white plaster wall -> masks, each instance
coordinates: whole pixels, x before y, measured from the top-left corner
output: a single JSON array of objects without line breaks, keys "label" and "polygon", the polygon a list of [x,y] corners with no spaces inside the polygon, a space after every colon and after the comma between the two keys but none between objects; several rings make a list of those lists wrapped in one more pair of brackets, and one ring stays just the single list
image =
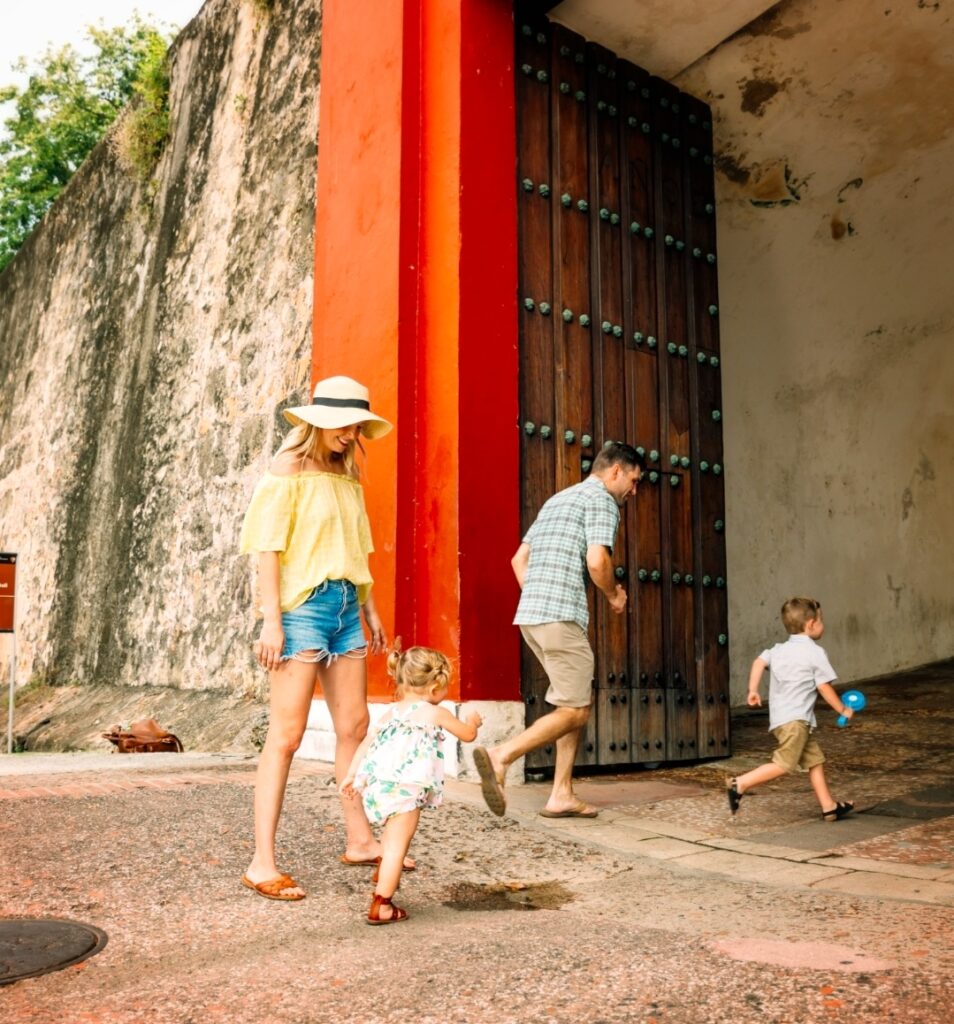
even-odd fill
[{"label": "white plaster wall", "polygon": [[749,663],[766,644],[783,635],[777,613],[784,598],[800,593],[821,599],[828,629],[823,643],[842,680],[857,679],[954,655],[954,227],[950,189],[954,159],[954,23],[947,5],[884,5],[862,0],[787,3],[687,71],[676,84],[713,104],[719,172],[717,184],[725,425],[726,509],[733,699],[743,700]]}]

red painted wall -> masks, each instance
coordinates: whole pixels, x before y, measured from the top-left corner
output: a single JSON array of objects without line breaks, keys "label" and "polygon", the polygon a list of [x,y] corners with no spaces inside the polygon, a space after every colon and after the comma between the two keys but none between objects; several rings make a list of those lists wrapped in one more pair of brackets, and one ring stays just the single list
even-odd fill
[{"label": "red painted wall", "polygon": [[[403,4],[394,0],[326,0],[323,6],[319,143],[315,237],[315,284],[313,326],[313,380],[337,374],[348,374],[370,387],[373,408],[395,424],[396,430],[381,440],[366,443],[368,456],[363,477],[376,549],[371,565],[375,580],[375,598],[386,624],[394,621],[398,440],[402,432],[398,406],[398,347],[400,200],[402,164],[401,138],[403,53]],[[372,692],[387,694],[387,679],[380,659],[372,659]]]},{"label": "red painted wall", "polygon": [[459,332],[461,412],[459,434],[463,468],[460,476],[461,674],[464,699],[520,699],[519,632],[511,623],[519,593],[509,562],[520,541],[519,437],[518,420],[516,139],[514,97],[514,36],[512,4],[503,0],[466,0],[460,5],[463,24],[461,71],[461,290]]},{"label": "red painted wall", "polygon": [[[504,0],[324,0],[315,268],[314,377],[346,372],[371,387],[373,406],[395,422],[396,432],[370,444],[365,488],[377,549],[372,565],[376,597],[389,628],[410,643],[434,645],[460,660],[454,695],[466,699],[519,699],[519,636],[510,622],[518,594],[508,561],[519,540],[519,454],[517,426],[516,219],[512,9]],[[389,691],[380,660],[371,666],[371,693],[384,697]]]}]

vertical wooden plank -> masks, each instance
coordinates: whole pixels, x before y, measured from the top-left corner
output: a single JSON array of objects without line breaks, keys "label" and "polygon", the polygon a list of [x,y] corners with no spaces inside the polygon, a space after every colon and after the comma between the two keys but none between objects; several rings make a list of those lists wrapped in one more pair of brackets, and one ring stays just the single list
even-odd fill
[{"label": "vertical wooden plank", "polygon": [[[518,22],[516,40],[517,173],[519,253],[521,460],[521,528],[526,532],[544,502],[554,491],[555,475],[553,434],[556,421],[554,394],[555,364],[552,313],[546,316],[540,309],[553,305],[551,200],[546,187],[550,180],[550,137],[549,39],[545,23]],[[547,711],[543,698],[548,685],[545,672],[526,644],[521,644],[521,687],[528,725]],[[553,752],[540,751],[526,759],[528,770],[553,763]]]},{"label": "vertical wooden plank", "polygon": [[[589,279],[591,242],[591,226],[588,140],[589,122],[586,42],[581,37],[559,26],[553,26],[552,126],[554,238],[554,278],[556,285],[555,328],[562,369],[553,383],[558,405],[557,428],[554,441],[557,452],[557,490],[577,483],[587,474],[595,446],[593,351],[594,328]],[[598,764],[596,744],[596,715],[592,716],[581,742],[578,764]],[[590,596],[591,638],[594,632],[594,600]]]},{"label": "vertical wooden plank", "polygon": [[656,78],[650,85],[656,116],[653,134],[657,157],[657,250],[663,265],[661,285],[658,289],[660,313],[660,358],[664,367],[665,389],[661,432],[663,469],[662,488],[664,530],[668,530],[668,561],[662,582],[668,608],[669,645],[667,755],[673,761],[695,756],[696,728],[694,707],[688,692],[694,692],[695,670],[692,510],[690,443],[691,422],[688,377],[687,258],[684,231],[683,141],[680,137],[682,109],[678,90]]},{"label": "vertical wooden plank", "polygon": [[[592,248],[591,271],[592,293],[598,302],[598,330],[594,330],[594,378],[597,383],[595,398],[600,442],[632,439],[631,418],[626,389],[622,256],[622,198],[620,182],[620,113],[619,80],[615,55],[600,46],[590,46],[588,99],[590,128],[591,232]],[[629,680],[631,673],[627,615],[615,615],[601,598],[596,602],[597,702],[597,736],[600,764],[628,763],[630,756]],[[624,509],[612,557],[620,583],[627,580],[629,509]]]},{"label": "vertical wooden plank", "polygon": [[618,68],[620,79],[621,178],[623,193],[623,216],[624,332],[627,366],[627,395],[631,410],[629,440],[647,457],[648,467],[635,502],[630,504],[629,556],[630,634],[632,639],[631,680],[635,689],[630,703],[632,762],[659,761],[665,737],[665,703],[659,693],[643,692],[663,686],[665,675],[661,574],[662,564],[660,500],[659,360],[655,254],[654,177],[652,134],[654,116],[647,72],[623,61]]},{"label": "vertical wooden plank", "polygon": [[729,672],[727,642],[727,609],[725,575],[723,447],[722,438],[716,243],[713,167],[711,145],[711,113],[706,105],[691,97],[683,97],[687,113],[688,197],[688,232],[694,284],[691,294],[690,311],[695,344],[692,351],[697,428],[694,432],[694,463],[700,495],[696,526],[697,570],[700,575],[700,606],[697,613],[698,713],[699,750],[702,757],[726,755],[729,751]]}]

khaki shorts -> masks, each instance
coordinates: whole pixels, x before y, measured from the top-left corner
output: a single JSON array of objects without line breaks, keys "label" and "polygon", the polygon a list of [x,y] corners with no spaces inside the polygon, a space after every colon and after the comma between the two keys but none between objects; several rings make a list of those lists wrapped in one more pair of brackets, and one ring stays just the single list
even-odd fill
[{"label": "khaki shorts", "polygon": [[560,622],[526,625],[520,625],[521,632],[528,645],[545,670],[550,684],[545,697],[546,702],[556,706],[574,708],[589,707],[592,702],[592,689],[594,666],[594,656],[586,633],[577,622]]},{"label": "khaki shorts", "polygon": [[818,743],[812,736],[808,722],[801,720],[796,720],[784,724],[772,730],[772,734],[777,741],[778,745],[772,756],[772,761],[782,767],[788,772],[793,772],[797,767],[806,771],[825,762],[825,757]]}]

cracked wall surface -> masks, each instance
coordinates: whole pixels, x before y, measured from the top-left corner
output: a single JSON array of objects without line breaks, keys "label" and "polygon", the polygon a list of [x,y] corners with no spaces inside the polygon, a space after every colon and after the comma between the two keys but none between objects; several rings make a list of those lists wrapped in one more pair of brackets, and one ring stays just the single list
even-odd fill
[{"label": "cracked wall surface", "polygon": [[949,191],[954,155],[954,3],[794,0],[774,7],[677,78],[676,84],[713,105],[716,148],[723,366],[730,633],[735,700],[743,699],[749,662],[780,629],[777,609],[788,595],[807,594],[821,599],[828,628],[823,644],[843,679],[859,678],[950,656],[954,651],[954,530],[954,287],[954,214]]},{"label": "cracked wall surface", "polygon": [[249,0],[210,0],[172,46],[171,134],[152,186],[141,188],[117,165],[107,139],[92,153],[0,281],[0,548],[19,552],[19,679],[248,689],[256,678],[249,653],[252,625],[248,565],[236,552],[237,530],[252,487],[280,434],[280,408],[289,397],[307,395],[309,378],[321,0],[277,0],[268,15]]}]

